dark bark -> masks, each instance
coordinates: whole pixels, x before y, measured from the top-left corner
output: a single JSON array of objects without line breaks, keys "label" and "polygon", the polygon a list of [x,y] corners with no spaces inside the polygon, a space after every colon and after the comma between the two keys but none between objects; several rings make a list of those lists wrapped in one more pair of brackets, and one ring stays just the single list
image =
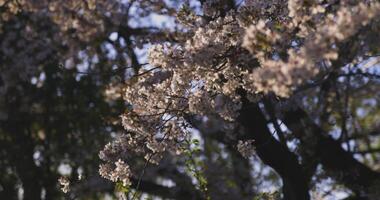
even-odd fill
[{"label": "dark bark", "polygon": [[238,121],[244,128],[246,133],[242,139],[254,139],[257,154],[263,162],[271,167],[281,176],[283,183],[283,189],[284,199],[289,200],[306,200],[310,198],[308,184],[306,180],[302,169],[295,154],[289,151],[286,146],[285,146],[275,139],[267,126],[267,122],[258,105],[250,103],[246,100],[243,100],[243,106],[240,112],[240,116],[238,117]]},{"label": "dark bark", "polygon": [[338,181],[355,192],[358,197],[366,198],[375,185],[379,184],[380,180],[380,173],[374,171],[354,158],[352,154],[346,151],[342,148],[341,143],[328,136],[321,128],[310,119],[306,112],[299,108],[291,110],[288,110],[284,112],[283,120],[286,125],[301,142],[301,145],[309,150],[313,155],[323,166],[324,170]]},{"label": "dark bark", "polygon": [[11,160],[13,166],[15,166],[16,172],[22,183],[22,187],[24,191],[24,200],[33,200],[41,198],[41,190],[42,188],[40,180],[41,173],[40,169],[35,165],[33,158],[34,147],[28,135],[27,131],[23,129],[22,120],[17,122],[10,122],[3,126],[3,129],[9,131],[13,136],[14,144],[18,144],[15,146],[9,146],[7,150],[9,153]]}]

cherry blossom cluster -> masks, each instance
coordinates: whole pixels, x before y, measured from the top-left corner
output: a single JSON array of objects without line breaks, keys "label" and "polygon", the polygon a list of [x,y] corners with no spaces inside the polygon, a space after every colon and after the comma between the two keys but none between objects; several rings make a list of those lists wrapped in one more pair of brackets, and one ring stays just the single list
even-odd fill
[{"label": "cherry blossom cluster", "polygon": [[100,165],[99,173],[101,176],[114,182],[121,181],[125,187],[131,184],[130,180],[131,172],[129,166],[123,161],[119,159],[119,160],[114,163],[115,166],[112,166],[112,165],[108,163]]},{"label": "cherry blossom cluster", "polygon": [[61,188],[62,192],[66,193],[69,192],[70,188],[70,182],[68,178],[66,177],[60,177],[58,180],[58,181],[61,186]]},{"label": "cherry blossom cluster", "polygon": [[[356,33],[362,27],[366,25],[376,16],[380,9],[379,4],[375,3],[368,5],[360,3],[355,6],[344,6],[338,10],[335,15],[328,13],[321,23],[316,23],[314,28],[308,27],[304,24],[297,24],[293,21],[285,22],[283,25],[287,32],[293,32],[297,27],[301,30],[296,36],[303,40],[302,44],[298,45],[296,41],[292,41],[297,48],[289,48],[286,50],[287,54],[286,58],[282,58],[276,54],[269,57],[265,54],[268,48],[277,44],[275,44],[281,37],[283,42],[290,41],[282,38],[289,39],[285,33],[280,34],[272,31],[261,21],[247,28],[243,46],[249,50],[259,58],[261,66],[260,68],[247,75],[247,79],[250,84],[247,90],[254,92],[265,92],[263,93],[273,92],[279,96],[286,97],[290,95],[292,90],[306,81],[311,79],[318,74],[321,63],[329,65],[331,61],[338,58],[338,53],[336,47],[337,43],[343,41]],[[298,18],[302,18],[302,21],[308,22],[313,17],[305,14],[304,18],[300,17],[301,14],[295,14],[298,9],[299,1],[289,1],[289,15]],[[325,10],[316,5],[318,11],[314,12],[317,15]],[[262,44],[262,48],[258,48],[258,44]],[[276,49],[282,49],[277,47]]]},{"label": "cherry blossom cluster", "polygon": [[[187,128],[191,125],[186,122],[186,118],[191,115],[218,116],[226,121],[232,122],[237,118],[241,105],[239,90],[246,90],[248,99],[253,101],[263,94],[273,93],[281,97],[288,97],[297,88],[320,73],[321,67],[331,67],[331,63],[339,57],[338,45],[353,36],[380,14],[380,4],[375,2],[351,4],[341,4],[327,10],[332,2],[318,1],[289,0],[286,5],[282,0],[268,2],[255,0],[249,0],[236,10],[232,10],[219,17],[224,5],[214,6],[215,1],[206,1],[204,15],[209,16],[210,20],[202,19],[186,9],[180,10],[177,16],[186,28],[186,32],[174,42],[159,43],[152,46],[148,53],[149,68],[145,68],[124,86],[124,98],[131,107],[122,115],[122,124],[128,132],[126,140],[119,145],[117,140],[107,146],[101,154],[102,159],[113,164],[101,166],[101,174],[111,180],[124,180],[128,183],[126,177],[119,174],[118,163],[113,156],[123,159],[123,152],[143,154],[149,162],[158,163],[164,152],[181,153],[181,142],[189,133]],[[247,158],[254,153],[253,141],[240,141],[237,148]],[[123,166],[123,170],[130,172]]]},{"label": "cherry blossom cluster", "polygon": [[240,140],[239,141],[237,145],[237,149],[241,154],[243,157],[248,158],[254,155],[255,153],[254,140],[248,140],[244,141]]}]

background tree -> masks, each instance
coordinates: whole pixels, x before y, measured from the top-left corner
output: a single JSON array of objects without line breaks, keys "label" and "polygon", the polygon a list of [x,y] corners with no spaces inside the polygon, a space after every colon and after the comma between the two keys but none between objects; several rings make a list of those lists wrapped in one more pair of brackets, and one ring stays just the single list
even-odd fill
[{"label": "background tree", "polygon": [[[376,199],[379,195],[379,97],[378,37],[380,4],[376,1],[320,1],[284,0],[262,1],[258,0],[142,1],[44,1],[0,1],[0,145],[0,198],[17,199],[19,195],[26,199],[100,199],[107,197],[139,199],[150,197],[172,199],[265,199],[270,198],[297,199]],[[67,195],[58,191],[58,178],[63,175],[62,184],[69,180]],[[103,160],[99,170],[100,175],[116,183],[108,182],[98,176],[98,156]],[[106,142],[110,141],[99,154],[98,152]]]}]

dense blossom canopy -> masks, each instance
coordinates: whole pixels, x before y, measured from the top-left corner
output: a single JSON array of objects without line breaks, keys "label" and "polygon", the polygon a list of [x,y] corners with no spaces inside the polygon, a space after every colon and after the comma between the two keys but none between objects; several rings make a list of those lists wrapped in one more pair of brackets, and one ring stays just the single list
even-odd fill
[{"label": "dense blossom canopy", "polygon": [[[115,158],[124,157],[123,150],[130,149],[124,153],[144,154],[149,162],[158,164],[164,152],[168,151],[174,154],[181,152],[183,141],[192,132],[187,128],[193,125],[187,120],[193,115],[209,116],[216,116],[229,125],[225,131],[235,131],[240,110],[244,108],[244,102],[256,103],[271,94],[281,98],[291,98],[301,88],[329,72],[337,69],[337,62],[343,62],[346,66],[361,62],[365,56],[369,56],[373,53],[368,50],[368,43],[365,39],[366,32],[360,33],[372,23],[379,23],[380,4],[374,1],[361,2],[353,1],[301,1],[297,0],[264,2],[252,0],[244,2],[239,6],[229,10],[223,9],[224,1],[206,1],[203,5],[203,15],[197,15],[185,3],[176,15],[178,21],[184,27],[174,42],[156,43],[149,49],[148,60],[150,68],[142,69],[135,79],[125,85],[123,97],[131,106],[122,117],[123,126],[129,133],[125,137],[107,145],[100,155],[103,160],[113,162]],[[340,52],[343,44],[358,36],[362,34],[354,56]],[[111,180],[117,180],[117,177],[110,176],[119,174],[104,164],[101,168],[101,174]],[[240,142],[238,148],[245,156],[249,155],[248,143]],[[123,175],[125,183],[129,178]]]}]

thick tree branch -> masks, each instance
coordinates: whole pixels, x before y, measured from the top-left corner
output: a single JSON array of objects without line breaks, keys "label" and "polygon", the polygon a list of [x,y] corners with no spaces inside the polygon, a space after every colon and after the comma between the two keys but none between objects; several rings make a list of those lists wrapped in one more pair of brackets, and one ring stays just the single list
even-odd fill
[{"label": "thick tree branch", "polygon": [[305,200],[309,199],[308,184],[306,180],[302,169],[295,154],[289,151],[286,146],[283,145],[274,138],[267,126],[267,122],[258,105],[250,103],[246,100],[243,99],[243,107],[240,112],[240,116],[238,117],[238,121],[244,128],[246,133],[242,139],[254,139],[255,141],[256,151],[261,160],[266,164],[273,168],[281,177],[283,181],[283,187],[284,199],[295,200]]},{"label": "thick tree branch", "polygon": [[284,111],[283,121],[287,126],[300,141],[304,148],[307,148],[323,166],[327,173],[332,175],[340,182],[360,196],[366,197],[373,186],[380,181],[380,173],[374,171],[358,161],[353,157],[351,153],[347,152],[342,148],[340,143],[329,136],[317,125],[310,119],[306,112],[299,108]]}]

